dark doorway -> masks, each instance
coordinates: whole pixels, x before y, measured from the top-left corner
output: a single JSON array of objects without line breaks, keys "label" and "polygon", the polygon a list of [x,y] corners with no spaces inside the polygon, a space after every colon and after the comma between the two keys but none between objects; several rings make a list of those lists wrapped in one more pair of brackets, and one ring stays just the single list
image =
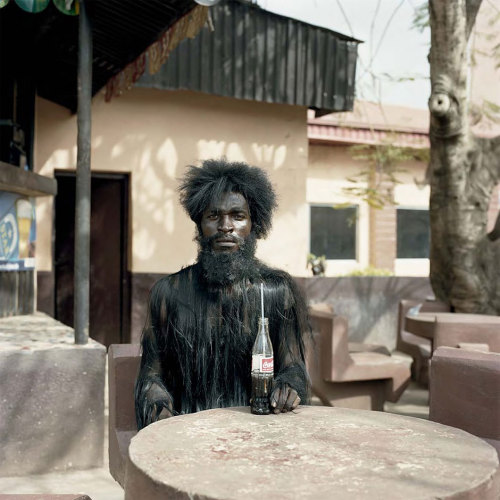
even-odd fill
[{"label": "dark doorway", "polygon": [[[116,174],[92,174],[91,190],[90,284],[89,336],[107,346],[113,343],[130,343],[129,310],[129,287],[127,258],[128,200],[128,175]],[[73,326],[74,246],[75,202],[75,191],[76,175],[72,172],[56,172],[58,191],[55,202],[55,318],[65,324]]]}]

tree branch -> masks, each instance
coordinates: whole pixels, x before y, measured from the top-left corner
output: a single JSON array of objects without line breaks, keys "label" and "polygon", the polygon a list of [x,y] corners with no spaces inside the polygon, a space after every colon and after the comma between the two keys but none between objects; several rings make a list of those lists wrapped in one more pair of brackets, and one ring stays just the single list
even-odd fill
[{"label": "tree branch", "polygon": [[499,212],[496,220],[495,225],[491,232],[487,234],[488,239],[491,241],[495,241],[500,238],[500,212]]},{"label": "tree branch", "polygon": [[450,78],[445,74],[441,74],[437,76],[432,84],[432,92],[428,102],[429,109],[431,114],[431,126],[430,131],[433,136],[442,138],[455,136],[462,132],[462,126],[460,118],[459,102],[453,90],[453,84]]},{"label": "tree branch", "polygon": [[[491,168],[492,174],[496,176],[496,182],[500,181],[500,136],[497,136],[488,140],[489,144],[488,153],[488,157],[486,161],[491,164]],[[494,227],[491,232],[486,235],[490,241],[495,241],[500,238],[500,211],[499,211]]]},{"label": "tree branch", "polygon": [[477,14],[483,0],[466,0],[466,39],[468,40],[476,19]]},{"label": "tree branch", "polygon": [[500,179],[500,136],[496,136],[496,137],[490,139],[490,148],[492,156],[492,161],[496,161],[496,171],[497,179]]}]

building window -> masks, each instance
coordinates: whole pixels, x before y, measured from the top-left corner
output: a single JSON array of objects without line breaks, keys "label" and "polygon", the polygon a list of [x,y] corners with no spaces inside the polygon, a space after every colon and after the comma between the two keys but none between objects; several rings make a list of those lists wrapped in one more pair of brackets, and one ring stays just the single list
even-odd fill
[{"label": "building window", "polygon": [[310,231],[310,252],[318,256],[325,255],[326,259],[356,259],[356,236],[357,214],[357,207],[351,207],[335,209],[330,206],[311,206]]},{"label": "building window", "polygon": [[430,228],[429,227],[429,211],[422,209],[413,209],[397,208],[397,259],[428,258],[429,254]]}]

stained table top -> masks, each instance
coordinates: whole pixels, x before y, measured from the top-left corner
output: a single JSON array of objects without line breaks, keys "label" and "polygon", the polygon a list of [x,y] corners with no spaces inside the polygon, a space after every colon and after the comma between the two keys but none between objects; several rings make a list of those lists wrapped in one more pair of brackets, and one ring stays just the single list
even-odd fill
[{"label": "stained table top", "polygon": [[328,498],[361,500],[378,498],[395,499],[447,498],[460,492],[467,498],[494,499],[500,495],[500,473],[498,457],[494,448],[478,438],[458,429],[421,419],[381,412],[314,406],[302,406],[293,413],[265,416],[253,416],[247,407],[210,410],[160,421],[141,430],[131,442],[125,485],[126,500],[170,497],[185,498],[253,499],[258,498],[287,499],[317,499]]}]

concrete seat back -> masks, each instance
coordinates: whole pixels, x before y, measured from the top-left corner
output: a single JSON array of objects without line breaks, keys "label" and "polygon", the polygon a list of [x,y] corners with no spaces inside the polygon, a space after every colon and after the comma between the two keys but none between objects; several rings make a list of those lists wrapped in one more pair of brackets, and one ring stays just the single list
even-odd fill
[{"label": "concrete seat back", "polygon": [[500,353],[500,323],[489,323],[486,321],[479,323],[466,323],[446,321],[440,321],[438,317],[435,322],[434,337],[434,349],[441,347],[458,347],[461,343],[482,344],[486,344],[491,352]]},{"label": "concrete seat back", "polygon": [[450,307],[448,304],[435,300],[425,300],[422,304],[421,309],[420,307],[420,312],[450,312]]},{"label": "concrete seat back", "polygon": [[332,313],[320,306],[314,305],[309,308],[309,313],[314,341],[307,351],[307,365],[311,380],[313,393],[326,405],[335,405],[342,400],[341,406],[370,409],[382,409],[385,398],[392,400],[397,399],[408,383],[410,373],[407,365],[387,355],[376,351],[369,345],[367,349],[357,346],[356,352],[349,352],[348,331],[348,322],[346,318]]},{"label": "concrete seat back", "polygon": [[431,340],[415,335],[405,330],[405,318],[411,308],[419,306],[419,312],[449,312],[450,309],[448,305],[438,301],[430,300],[421,301],[404,299],[399,302],[396,342],[396,350],[411,356],[413,360],[411,370],[413,379],[418,382],[424,385],[428,385],[428,363],[431,353]]},{"label": "concrete seat back", "polygon": [[124,485],[125,468],[128,455],[128,447],[131,439],[137,432],[137,427],[135,415],[134,389],[135,381],[139,369],[140,359],[140,346],[136,344],[111,344],[108,351],[108,375],[109,397],[109,467],[111,475],[120,485]]},{"label": "concrete seat back", "polygon": [[[411,308],[418,306],[420,303],[414,300],[408,300],[404,299],[399,302],[398,309],[397,331],[396,340],[396,350],[408,354],[412,357],[418,355],[418,348],[415,344],[415,342],[409,342],[407,337],[405,335],[405,325],[405,318]],[[427,339],[422,339],[423,341]]]},{"label": "concrete seat back", "polygon": [[430,420],[462,429],[486,440],[495,447],[500,455],[500,354],[448,347],[439,347],[435,351],[430,364]]}]

